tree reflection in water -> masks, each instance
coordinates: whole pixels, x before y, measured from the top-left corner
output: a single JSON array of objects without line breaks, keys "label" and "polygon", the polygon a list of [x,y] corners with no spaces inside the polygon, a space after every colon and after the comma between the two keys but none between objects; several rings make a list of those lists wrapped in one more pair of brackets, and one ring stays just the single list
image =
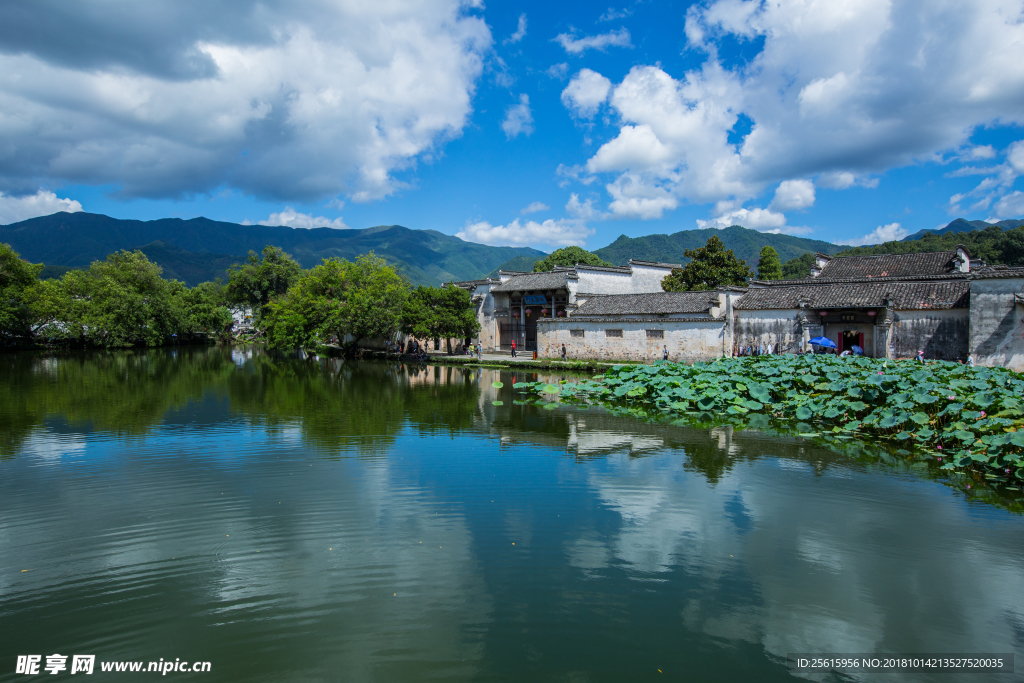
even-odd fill
[{"label": "tree reflection in water", "polygon": [[[582,460],[626,451],[632,457],[641,457],[667,449],[684,451],[684,469],[701,475],[713,486],[739,464],[766,455],[808,462],[819,473],[836,463],[881,462],[903,470],[915,469],[871,442],[855,441],[823,447],[799,436],[774,432],[769,424],[722,424],[722,415],[680,419],[612,407],[607,410],[566,405],[554,410],[531,394],[514,390],[515,382],[558,381],[565,376],[508,370],[371,362],[271,354],[258,348],[190,347],[178,349],[7,354],[0,356],[0,457],[10,458],[22,451],[27,440],[51,421],[64,421],[72,431],[107,432],[119,437],[145,435],[164,420],[170,411],[211,397],[226,400],[229,410],[252,424],[271,431],[294,430],[323,457],[360,456],[381,457],[391,449],[403,428],[425,435],[457,435],[465,432],[484,433],[500,440],[501,444],[555,448]],[[1021,505],[1001,494],[989,502],[1013,508]],[[972,496],[989,496],[975,487]]]}]

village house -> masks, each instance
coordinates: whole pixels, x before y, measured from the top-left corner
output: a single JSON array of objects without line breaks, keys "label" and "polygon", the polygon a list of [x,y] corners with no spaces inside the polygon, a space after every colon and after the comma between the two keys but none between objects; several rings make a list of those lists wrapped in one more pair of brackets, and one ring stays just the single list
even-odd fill
[{"label": "village house", "polygon": [[921,350],[931,359],[964,360],[971,354],[976,363],[1024,370],[1024,267],[990,266],[973,260],[964,246],[946,252],[840,257],[818,254],[810,277],[802,280],[750,281],[746,287],[724,287],[714,291],[666,293],[659,284],[675,265],[634,260],[622,267],[575,266],[542,273],[501,273],[498,279],[456,283],[472,292],[486,350],[508,350],[514,338],[518,348],[549,358],[559,357],[563,343],[570,358],[646,361],[661,358],[667,346],[669,358],[688,362],[751,352],[804,353],[809,339],[824,336],[835,342],[840,352],[857,346],[869,357],[912,358]]}]

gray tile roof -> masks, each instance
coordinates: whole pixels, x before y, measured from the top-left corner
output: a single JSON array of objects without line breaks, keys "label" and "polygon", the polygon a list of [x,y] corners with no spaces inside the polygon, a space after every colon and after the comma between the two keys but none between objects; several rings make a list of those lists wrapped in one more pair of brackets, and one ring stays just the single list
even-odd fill
[{"label": "gray tile roof", "polygon": [[583,264],[576,264],[575,270],[583,269],[586,270],[592,270],[608,272],[627,273],[631,273],[631,268],[628,266],[606,266]]},{"label": "gray tile roof", "polygon": [[643,266],[650,266],[674,269],[682,268],[682,264],[672,263],[657,262],[635,259],[630,259],[628,264],[632,265],[635,264]]},{"label": "gray tile roof", "polygon": [[[451,285],[458,287],[471,290],[480,285],[495,284],[501,281],[497,279],[477,279],[479,280],[458,281],[450,283]],[[446,287],[449,283],[442,283],[442,287]]]},{"label": "gray tile roof", "polygon": [[884,307],[886,298],[892,298],[896,310],[968,308],[970,283],[966,280],[947,280],[942,281],[914,283],[898,282],[866,283],[825,283],[753,288],[737,300],[735,307],[740,310],[797,309],[803,297],[811,308]]},{"label": "gray tile roof", "polygon": [[669,318],[651,316],[647,317],[595,316],[581,317],[574,315],[567,318],[541,318],[537,320],[538,325],[555,324],[570,326],[574,323],[601,323],[606,325],[613,323],[670,323],[674,324],[681,323],[710,323],[723,324],[728,320],[724,317],[715,318],[710,316],[696,317],[675,317]]},{"label": "gray tile roof", "polygon": [[626,315],[658,315],[688,313],[707,313],[713,305],[718,305],[719,301],[717,293],[713,291],[700,292],[657,292],[653,293],[592,296],[574,312],[571,318],[591,316]]},{"label": "gray tile roof", "polygon": [[921,275],[910,277],[858,277],[838,279],[811,278],[788,280],[776,280],[768,281],[752,279],[747,284],[773,287],[801,285],[811,286],[824,283],[865,283],[888,282],[970,280],[974,274],[955,271],[949,273],[936,275]]},{"label": "gray tile roof", "polygon": [[972,277],[981,279],[990,278],[1019,278],[1024,277],[1024,267],[1016,266],[995,265],[993,266],[984,266],[980,267],[975,270],[972,269]]},{"label": "gray tile roof", "polygon": [[950,251],[867,256],[832,257],[815,280],[835,280],[857,278],[929,276],[947,274],[954,270],[953,260],[957,253],[955,249]]},{"label": "gray tile roof", "polygon": [[531,273],[513,276],[503,284],[491,288],[491,292],[505,292],[562,289],[567,288],[567,279],[576,279],[575,271],[565,271]]}]

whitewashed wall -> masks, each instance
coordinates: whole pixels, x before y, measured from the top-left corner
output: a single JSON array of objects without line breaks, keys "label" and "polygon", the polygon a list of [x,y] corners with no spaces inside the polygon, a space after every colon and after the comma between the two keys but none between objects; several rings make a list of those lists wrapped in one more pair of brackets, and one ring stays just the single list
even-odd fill
[{"label": "whitewashed wall", "polygon": [[[668,346],[670,360],[689,362],[722,357],[725,346],[725,321],[709,319],[697,321],[693,319],[644,321],[611,318],[599,323],[569,319],[538,323],[538,358],[559,358],[563,342],[569,359],[651,361],[661,359],[663,346]],[[664,338],[648,338],[646,330],[661,330]],[[610,337],[605,333],[607,329],[622,330],[623,337]],[[570,330],[583,330],[584,337],[573,337]]]},{"label": "whitewashed wall", "polygon": [[924,350],[926,359],[957,360],[965,360],[968,353],[970,333],[970,311],[966,309],[948,309],[944,310],[897,310],[891,336],[892,358],[914,358],[919,350]]},{"label": "whitewashed wall", "polygon": [[582,267],[577,269],[578,278],[576,291],[582,294],[626,294],[635,292],[632,275],[627,272],[619,272],[599,270],[590,270]]},{"label": "whitewashed wall", "polygon": [[971,281],[970,339],[969,346],[977,364],[992,366],[1007,367],[1019,372],[1024,370],[1024,306],[1015,301],[1015,294],[1024,293],[1024,278],[985,278]]},{"label": "whitewashed wall", "polygon": [[670,269],[646,266],[632,265],[632,273],[601,270],[592,270],[583,266],[577,267],[578,279],[577,291],[581,293],[596,294],[621,294],[663,292],[661,284],[663,278],[671,273]]},{"label": "whitewashed wall", "polygon": [[734,345],[744,347],[771,344],[776,353],[803,353],[803,333],[800,323],[800,311],[796,309],[776,309],[774,310],[734,310]]},{"label": "whitewashed wall", "polygon": [[662,284],[662,280],[667,276],[671,274],[671,269],[632,264],[634,292],[659,292],[663,291]]}]

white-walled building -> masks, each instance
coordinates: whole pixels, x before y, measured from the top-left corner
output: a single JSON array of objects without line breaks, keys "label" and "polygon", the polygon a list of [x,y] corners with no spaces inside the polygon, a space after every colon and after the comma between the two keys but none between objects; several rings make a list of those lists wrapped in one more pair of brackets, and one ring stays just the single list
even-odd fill
[{"label": "white-walled building", "polygon": [[858,346],[870,357],[913,358],[920,350],[930,359],[965,360],[971,354],[976,363],[1024,370],[1024,267],[988,266],[973,261],[963,246],[950,251],[893,255],[836,257],[818,254],[810,279],[749,282],[747,287],[728,287],[709,292],[665,293],[660,282],[677,265],[633,260],[625,267],[576,266],[543,273],[501,273],[501,279],[457,283],[473,292],[486,350],[509,349],[514,338],[519,349],[550,358],[560,357],[563,344],[569,358],[642,361],[661,358],[667,346],[670,359],[690,361],[754,352],[806,353],[808,339],[823,336],[833,341],[841,351]]},{"label": "white-walled building", "polygon": [[470,292],[481,328],[478,335],[486,351],[510,350],[514,339],[518,350],[531,352],[538,349],[538,322],[568,317],[591,297],[597,295],[663,293],[661,281],[680,265],[631,260],[628,265],[620,267],[578,265],[574,267],[559,267],[544,273],[500,272],[497,279],[479,280],[454,283]]}]

